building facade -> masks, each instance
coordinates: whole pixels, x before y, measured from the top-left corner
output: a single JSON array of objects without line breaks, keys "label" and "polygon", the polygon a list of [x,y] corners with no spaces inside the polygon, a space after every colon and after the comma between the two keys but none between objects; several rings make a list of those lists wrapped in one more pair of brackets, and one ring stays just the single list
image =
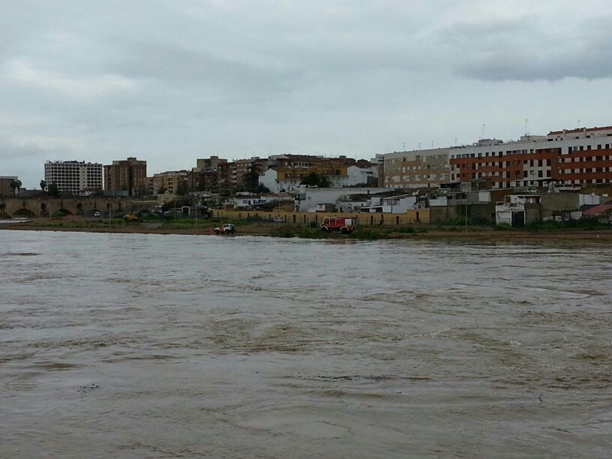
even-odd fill
[{"label": "building facade", "polygon": [[380,183],[386,188],[413,188],[436,187],[443,183],[447,183],[451,179],[449,161],[451,147],[444,148],[410,151],[389,153],[384,155],[383,174],[383,181]]},{"label": "building facade", "polygon": [[467,182],[480,181],[490,182],[491,188],[545,187],[553,184],[569,186],[612,183],[612,126],[602,128],[584,128],[551,132],[546,136],[523,136],[519,141],[507,142],[492,140],[484,140],[475,145],[453,148],[450,155],[451,181]]},{"label": "building facade", "polygon": [[216,156],[210,156],[209,158],[197,159],[196,162],[196,167],[197,171],[201,171],[213,169],[216,170],[221,163],[228,163],[227,159],[223,159]]},{"label": "building facade", "polygon": [[73,161],[47,161],[45,164],[45,181],[48,185],[53,184],[57,185],[59,192],[80,195],[99,191],[103,189],[103,168],[102,164],[96,163]]},{"label": "building facade", "polygon": [[18,180],[18,176],[0,176],[0,197],[15,197],[15,190],[11,187],[11,183]]},{"label": "building facade", "polygon": [[166,193],[174,194],[178,191],[180,183],[185,182],[189,186],[191,174],[188,170],[182,170],[180,171],[167,171],[162,173],[154,174],[152,179],[148,179],[150,184],[152,182],[152,194],[159,194],[160,190],[165,190]]},{"label": "building facade", "polygon": [[111,165],[104,165],[104,190],[109,194],[116,196],[133,196],[146,194],[147,190],[147,163],[134,157],[130,157],[125,160],[114,161]]}]

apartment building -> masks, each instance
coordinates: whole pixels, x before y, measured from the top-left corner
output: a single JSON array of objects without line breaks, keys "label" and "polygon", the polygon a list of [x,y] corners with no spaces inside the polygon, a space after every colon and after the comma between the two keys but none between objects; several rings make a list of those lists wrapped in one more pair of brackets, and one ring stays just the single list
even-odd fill
[{"label": "apartment building", "polygon": [[443,148],[398,152],[384,154],[383,167],[383,178],[380,184],[386,188],[411,188],[434,187],[450,181],[451,177],[450,173],[449,158],[452,147]]},{"label": "apartment building", "polygon": [[492,188],[545,187],[552,183],[571,186],[580,185],[612,183],[612,126],[599,128],[584,128],[551,132],[545,136],[524,136],[513,142],[504,142],[497,140],[482,140],[475,145],[452,148],[450,155],[451,181],[468,182],[481,180],[490,182]]},{"label": "apartment building", "polygon": [[11,187],[11,183],[18,180],[18,176],[0,176],[0,197],[15,197],[15,190]]},{"label": "apartment building", "polygon": [[220,158],[217,156],[210,156],[209,158],[197,159],[196,162],[196,166],[197,172],[212,169],[216,170],[220,164],[229,162],[227,161],[229,160]]},{"label": "apartment building", "polygon": [[158,194],[160,189],[165,190],[169,193],[174,194],[178,191],[179,185],[182,181],[190,182],[190,172],[186,170],[182,170],[180,171],[168,171],[156,174],[153,175],[152,179],[149,179],[149,182],[152,182],[152,194]]},{"label": "apartment building", "polygon": [[96,163],[73,161],[47,161],[44,166],[45,172],[45,182],[48,184],[56,184],[60,193],[70,193],[76,195],[80,195],[102,190],[103,188],[103,168],[102,164]]},{"label": "apartment building", "polygon": [[145,193],[147,186],[146,180],[147,176],[147,163],[134,157],[128,157],[127,160],[118,160],[109,165],[104,165],[104,190],[109,194],[117,196],[132,196]]}]

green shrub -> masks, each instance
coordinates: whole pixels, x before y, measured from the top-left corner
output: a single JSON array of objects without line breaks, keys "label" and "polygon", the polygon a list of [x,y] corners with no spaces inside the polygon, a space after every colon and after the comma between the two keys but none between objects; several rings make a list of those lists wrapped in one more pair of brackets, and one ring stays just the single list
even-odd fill
[{"label": "green shrub", "polygon": [[417,232],[414,227],[410,226],[411,227],[405,227],[394,230],[395,232],[400,233],[412,234]]},{"label": "green shrub", "polygon": [[298,235],[300,238],[313,239],[321,239],[329,237],[329,233],[327,233],[315,228],[303,228],[299,231]]},{"label": "green shrub", "polygon": [[291,227],[284,227],[275,231],[274,234],[275,236],[285,238],[290,238],[295,237],[295,232],[293,231]]},{"label": "green shrub", "polygon": [[360,240],[377,240],[383,237],[379,232],[368,229],[362,229],[357,231],[352,232],[349,236],[350,238]]}]

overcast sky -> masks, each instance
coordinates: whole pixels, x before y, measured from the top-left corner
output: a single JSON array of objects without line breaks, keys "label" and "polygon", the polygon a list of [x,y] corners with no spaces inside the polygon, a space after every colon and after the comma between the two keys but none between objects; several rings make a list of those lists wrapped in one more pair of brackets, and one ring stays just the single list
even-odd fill
[{"label": "overcast sky", "polygon": [[285,153],[345,155],[368,159],[378,153],[430,147],[477,142],[485,123],[485,137],[512,139],[524,134],[526,118],[532,135],[581,126],[612,125],[612,11],[609,0],[505,0],[368,0],[190,0],[70,0],[0,0],[0,175],[18,175],[28,188],[38,187],[46,160],[82,160],[106,163],[132,155],[148,161],[149,173],[194,167],[196,158],[217,155],[231,159]]}]

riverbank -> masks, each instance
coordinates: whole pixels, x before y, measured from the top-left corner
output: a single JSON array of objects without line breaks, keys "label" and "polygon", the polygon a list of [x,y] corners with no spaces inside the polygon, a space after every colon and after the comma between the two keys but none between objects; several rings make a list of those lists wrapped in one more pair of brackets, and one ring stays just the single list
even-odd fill
[{"label": "riverbank", "polygon": [[[423,226],[362,228],[350,235],[326,234],[314,228],[288,224],[256,222],[237,224],[237,235],[282,237],[286,238],[295,237],[311,239],[344,239],[371,240],[386,239],[449,240],[477,242],[566,241],[612,244],[612,229],[603,228],[591,229],[560,229],[532,231],[526,229],[516,230],[500,230],[484,227],[463,228],[455,227],[433,227]],[[214,235],[213,228],[218,222],[202,221],[197,227],[193,221],[160,222],[145,222],[127,223],[118,219],[111,222],[96,220],[76,219],[72,220],[55,220],[22,222],[0,225],[0,230],[83,232],[110,233],[147,234]]]}]

